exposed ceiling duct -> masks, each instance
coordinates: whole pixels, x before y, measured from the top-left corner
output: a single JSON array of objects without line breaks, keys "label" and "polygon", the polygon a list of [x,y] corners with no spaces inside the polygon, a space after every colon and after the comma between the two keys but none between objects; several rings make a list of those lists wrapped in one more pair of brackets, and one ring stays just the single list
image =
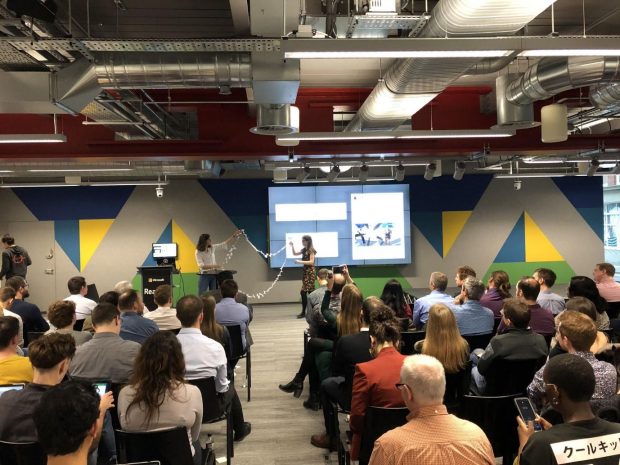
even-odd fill
[{"label": "exposed ceiling duct", "polygon": [[620,82],[614,82],[610,83],[606,83],[596,84],[590,87],[590,101],[595,107],[600,109],[612,107],[620,107]]},{"label": "exposed ceiling duct", "polygon": [[[384,79],[379,82],[345,130],[351,131],[370,130],[383,130],[396,128],[435,97],[440,92],[479,62],[479,58],[453,58],[451,59],[400,59],[395,61],[387,71]],[[454,36],[464,37],[507,34],[513,34],[521,29],[556,0],[529,0],[525,1],[491,0],[441,0],[433,10],[431,20],[418,36],[429,38],[438,38]]]}]

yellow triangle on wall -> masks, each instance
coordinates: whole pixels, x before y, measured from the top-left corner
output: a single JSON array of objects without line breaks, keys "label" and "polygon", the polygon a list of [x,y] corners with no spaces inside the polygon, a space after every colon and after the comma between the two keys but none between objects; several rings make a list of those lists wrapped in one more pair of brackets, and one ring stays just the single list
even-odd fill
[{"label": "yellow triangle on wall", "polygon": [[564,257],[559,253],[555,247],[546,236],[540,228],[525,211],[525,254],[526,262],[564,261]]},{"label": "yellow triangle on wall", "polygon": [[[178,257],[176,262],[177,268],[181,269],[183,273],[195,273],[199,272],[195,257],[195,244],[174,220],[172,222],[172,241],[178,244]],[[225,257],[216,257],[221,260]]]},{"label": "yellow triangle on wall", "polygon": [[471,211],[444,211],[442,214],[443,257],[447,256],[449,251],[454,244],[472,213]]},{"label": "yellow triangle on wall", "polygon": [[96,219],[92,220],[79,220],[80,270],[80,272],[84,270],[113,223],[114,219]]}]

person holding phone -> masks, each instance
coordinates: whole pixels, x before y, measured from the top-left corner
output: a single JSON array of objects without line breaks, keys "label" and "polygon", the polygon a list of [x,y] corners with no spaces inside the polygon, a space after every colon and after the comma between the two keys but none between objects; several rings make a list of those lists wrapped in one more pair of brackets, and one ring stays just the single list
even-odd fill
[{"label": "person holding phone", "polygon": [[216,287],[216,277],[220,266],[217,262],[215,255],[215,251],[221,249],[226,250],[230,242],[242,234],[242,230],[237,230],[223,242],[212,244],[211,238],[210,234],[205,233],[200,235],[196,247],[195,256],[199,271],[198,294],[201,295],[209,290],[214,290]]},{"label": "person holding phone", "polygon": [[288,242],[294,256],[302,256],[301,260],[295,260],[295,263],[303,265],[302,285],[300,293],[302,300],[302,308],[301,313],[297,315],[297,318],[304,318],[307,302],[307,295],[315,290],[316,273],[314,265],[315,263],[316,251],[313,246],[311,235],[304,235],[302,238],[302,250],[296,251],[293,241]]},{"label": "person holding phone", "polygon": [[593,465],[618,464],[620,456],[620,451],[618,435],[620,431],[620,424],[609,422],[594,416],[590,402],[595,390],[596,381],[594,371],[591,365],[581,357],[571,354],[563,354],[550,359],[544,369],[543,377],[546,399],[554,410],[561,414],[564,424],[552,425],[537,415],[535,422],[539,423],[543,431],[535,432],[534,421],[524,422],[521,416],[517,417],[519,441],[520,445],[518,464],[523,465],[556,465],[560,463],[587,463]]}]

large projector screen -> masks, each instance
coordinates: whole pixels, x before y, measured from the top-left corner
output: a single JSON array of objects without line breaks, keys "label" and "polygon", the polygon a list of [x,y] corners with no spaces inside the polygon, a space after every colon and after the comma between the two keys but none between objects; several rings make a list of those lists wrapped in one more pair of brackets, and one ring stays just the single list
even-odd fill
[{"label": "large projector screen", "polygon": [[[293,262],[301,256],[294,256],[288,243],[292,240],[298,252],[302,247],[301,238],[307,234],[312,236],[314,246],[317,251],[315,266],[386,264],[411,264],[409,185],[386,185],[275,187],[269,187],[269,230],[270,250],[273,254],[286,244],[287,266],[301,266]],[[270,260],[270,267],[278,268],[282,265],[283,253]]]}]

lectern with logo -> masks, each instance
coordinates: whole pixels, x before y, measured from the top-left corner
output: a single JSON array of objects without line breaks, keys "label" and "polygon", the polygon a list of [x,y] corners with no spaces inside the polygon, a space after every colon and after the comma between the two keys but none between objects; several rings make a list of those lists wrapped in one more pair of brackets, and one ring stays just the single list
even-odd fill
[{"label": "lectern with logo", "polygon": [[154,300],[154,293],[157,287],[161,285],[173,285],[172,275],[174,270],[174,266],[147,266],[143,267],[137,267],[142,277],[142,294],[144,305],[151,311],[156,309],[157,305]]}]

